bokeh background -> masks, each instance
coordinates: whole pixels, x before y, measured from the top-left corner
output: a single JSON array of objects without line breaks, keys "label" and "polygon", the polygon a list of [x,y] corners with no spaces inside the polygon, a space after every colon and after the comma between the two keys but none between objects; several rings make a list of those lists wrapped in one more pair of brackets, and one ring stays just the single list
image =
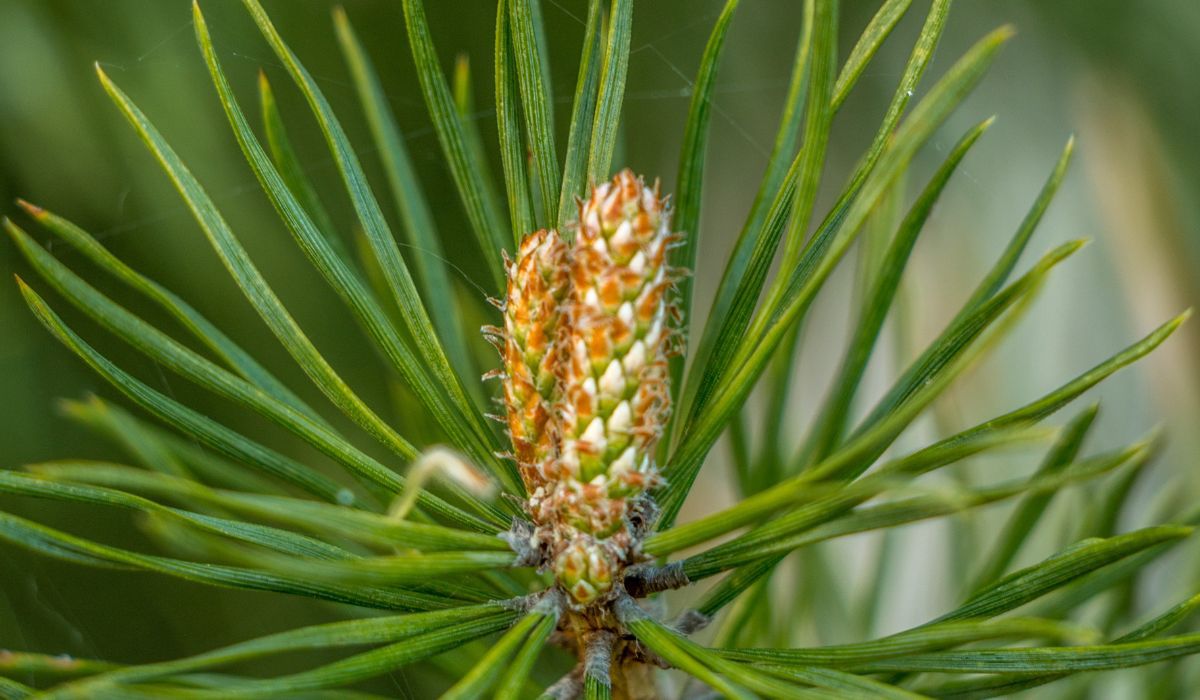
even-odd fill
[{"label": "bokeh background", "polygon": [[[893,328],[888,352],[898,360],[910,356],[948,320],[1021,219],[1070,134],[1078,136],[1076,162],[1032,245],[1031,255],[1081,235],[1094,243],[1056,272],[1040,304],[1009,341],[955,389],[904,443],[1026,401],[1115,351],[1200,298],[1200,78],[1200,5],[1192,0],[1009,0],[989,3],[958,2],[930,73],[936,76],[983,33],[1005,22],[1019,30],[982,85],[932,143],[914,168],[913,190],[966,128],[991,113],[1000,117],[947,189],[906,275],[904,329]],[[327,356],[376,406],[388,403],[375,359],[351,320],[307,265],[268,205],[229,132],[192,35],[189,0],[0,0],[0,212],[27,224],[11,201],[20,196],[77,221],[128,262],[188,299],[316,403],[320,401],[244,302],[169,184],[98,86],[91,64],[97,60],[156,123],[209,190],[259,264]],[[136,662],[167,658],[325,617],[311,605],[270,596],[209,589],[147,574],[82,570],[0,544],[0,646]],[[718,81],[697,278],[700,309],[710,297],[766,161],[800,28],[799,0],[742,0]],[[59,398],[118,397],[35,324],[10,278],[31,273],[6,240],[0,243],[0,467],[71,456],[117,457],[113,448],[61,416]],[[721,1],[655,0],[638,4],[625,109],[624,160],[672,188],[691,80]],[[1116,445],[1161,424],[1170,432],[1170,447],[1136,494],[1148,517],[1167,495],[1185,503],[1196,494],[1199,335],[1189,327],[1144,363],[1113,378],[1095,395],[1104,403],[1094,448]],[[343,4],[372,54],[438,217],[448,256],[461,270],[460,291],[469,298],[482,271],[419,94],[398,3],[388,0],[344,0]],[[350,215],[315,125],[237,0],[202,0],[223,61],[245,105],[255,105],[255,76],[260,67],[272,78],[300,153],[337,221],[346,226]],[[276,0],[263,3],[333,103],[372,176],[382,175],[332,32],[328,0]],[[872,134],[928,4],[918,0],[840,113],[828,164],[827,197],[835,193]],[[477,122],[487,144],[495,141],[491,70],[494,6],[490,0],[427,1],[434,37],[448,71],[458,51],[472,59]],[[805,327],[792,403],[783,417],[798,435],[835,366],[852,312],[853,264],[848,263]],[[56,302],[90,341],[158,388],[304,457],[314,457],[277,431],[164,373]],[[104,541],[149,547],[130,517],[96,509],[0,497],[0,508]],[[565,135],[585,8],[584,0],[544,0],[560,133]],[[954,589],[938,555],[900,572],[884,618],[890,630],[943,610]],[[724,448],[718,447],[691,508],[705,509],[724,500]],[[921,552],[953,535],[955,523],[908,528],[895,545]],[[877,3],[843,2],[842,51],[847,51]],[[863,585],[856,547],[833,553],[848,587]],[[64,249],[62,257],[120,300],[131,299]],[[1155,585],[1174,602],[1197,578],[1176,574]],[[877,385],[895,368],[886,357],[871,368]],[[420,695],[404,679],[392,678],[396,692]],[[1027,463],[985,464],[1019,474]],[[1041,553],[1062,545],[1056,527]],[[1070,523],[1070,500],[1055,516]]]}]

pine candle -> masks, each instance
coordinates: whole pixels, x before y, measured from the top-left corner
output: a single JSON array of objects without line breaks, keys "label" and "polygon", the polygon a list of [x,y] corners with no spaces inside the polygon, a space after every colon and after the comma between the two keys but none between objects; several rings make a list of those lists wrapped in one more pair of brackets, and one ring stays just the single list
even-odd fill
[{"label": "pine candle", "polygon": [[672,322],[678,315],[669,298],[674,279],[665,262],[670,243],[669,212],[656,186],[650,187],[627,169],[608,182],[594,187],[589,198],[580,203],[577,236],[569,245],[553,230],[532,232],[522,241],[516,260],[509,263],[502,348],[505,404],[515,457],[530,496],[529,509],[536,526],[531,544],[578,606],[587,606],[607,598],[620,571],[639,559],[637,535],[628,518],[634,508],[647,506],[648,490],[662,483],[653,456],[671,407],[667,364]]}]

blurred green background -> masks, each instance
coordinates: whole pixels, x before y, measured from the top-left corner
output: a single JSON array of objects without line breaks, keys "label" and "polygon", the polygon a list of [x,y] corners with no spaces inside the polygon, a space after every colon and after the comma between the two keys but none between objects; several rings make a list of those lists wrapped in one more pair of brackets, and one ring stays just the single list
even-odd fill
[{"label": "blurred green background", "polygon": [[[1022,217],[1071,132],[1078,135],[1077,162],[1034,243],[1034,251],[1086,235],[1096,243],[1055,275],[1042,303],[1014,336],[941,405],[939,419],[953,426],[1015,404],[1089,366],[1200,298],[1200,78],[1200,5],[1193,0],[1010,0],[957,3],[932,71],[937,74],[986,30],[1010,21],[1019,31],[984,83],[916,165],[914,181],[929,173],[963,129],[991,113],[1000,118],[948,188],[905,280],[911,309],[902,335],[917,343],[941,328]],[[174,192],[97,84],[91,65],[96,60],[157,124],[211,193],[260,266],[322,350],[372,404],[387,405],[378,365],[352,321],[303,260],[240,157],[194,42],[188,0],[0,0],[0,211],[26,225],[12,201],[20,196],[80,223],[125,260],[185,297],[319,406],[320,400],[245,304]],[[311,605],[267,595],[213,590],[147,574],[78,569],[0,545],[0,646],[138,662],[185,654],[328,615]],[[798,0],[742,0],[716,94],[697,286],[703,309],[749,205],[773,135],[800,26]],[[118,457],[116,452],[61,416],[55,401],[90,394],[117,397],[36,325],[10,280],[30,272],[6,240],[0,254],[0,466],[71,456]],[[625,109],[624,161],[671,189],[692,76],[721,1],[649,0],[638,4]],[[1113,379],[1101,389],[1103,439],[1117,445],[1162,422],[1171,433],[1170,448],[1139,496],[1148,509],[1166,492],[1184,500],[1195,494],[1198,336],[1193,326],[1142,365]],[[483,274],[418,91],[398,3],[390,0],[345,0],[344,5],[377,64],[429,196],[464,295],[480,296],[471,282]],[[254,76],[261,67],[271,77],[301,155],[339,224],[349,222],[348,208],[315,125],[237,0],[202,1],[223,61],[245,105],[256,104]],[[332,32],[328,0],[276,0],[263,3],[334,105],[377,183],[383,180]],[[898,76],[927,4],[918,0],[842,110],[830,156],[826,187],[835,192],[866,144]],[[427,1],[434,37],[448,71],[458,51],[472,59],[478,123],[487,144],[494,143],[491,66],[495,6],[488,0]],[[793,404],[784,419],[802,425],[835,367],[851,309],[853,266],[847,264],[806,328]],[[125,349],[59,302],[54,304],[92,343],[160,389],[298,456],[320,461],[270,425],[205,395]],[[584,0],[544,0],[560,133],[565,134],[585,7]],[[0,498],[0,508],[100,540],[143,546],[136,524],[121,513]],[[941,610],[947,590],[917,571],[891,621],[898,626]],[[877,3],[843,2],[843,52],[847,51]],[[691,511],[724,499],[719,448]],[[64,259],[121,301],[132,297],[89,269],[74,252],[59,250]],[[945,525],[906,530],[912,541],[945,537]],[[917,348],[898,341],[894,355],[909,358]],[[892,368],[873,368],[878,384]],[[415,692],[397,676],[396,692]]]}]

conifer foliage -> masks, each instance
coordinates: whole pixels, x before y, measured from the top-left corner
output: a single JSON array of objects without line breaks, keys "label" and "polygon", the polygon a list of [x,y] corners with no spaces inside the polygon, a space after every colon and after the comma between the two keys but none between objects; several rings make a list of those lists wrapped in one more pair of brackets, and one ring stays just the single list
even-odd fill
[{"label": "conifer foliage", "polygon": [[[1160,602],[1138,574],[1190,537],[1200,511],[1162,510],[1143,528],[1121,530],[1129,494],[1157,453],[1158,436],[1098,452],[1087,447],[1098,407],[1086,407],[1053,428],[1050,419],[1108,376],[1152,352],[1184,321],[1184,314],[1030,401],[906,452],[896,439],[1016,324],[1055,268],[1081,247],[1067,242],[1017,270],[1072,158],[1069,141],[1011,241],[941,333],[869,405],[859,388],[928,215],[991,119],[968,128],[908,204],[909,165],[970,93],[1012,31],[1004,27],[981,38],[934,81],[923,80],[949,14],[950,0],[931,0],[907,63],[872,70],[900,78],[873,138],[828,209],[817,197],[834,118],[913,0],[884,0],[849,53],[839,52],[838,0],[803,0],[801,34],[774,147],[702,325],[694,323],[691,269],[708,230],[702,215],[712,93],[739,0],[727,0],[713,27],[693,86],[671,206],[658,185],[614,163],[630,52],[634,0],[588,0],[574,100],[560,141],[539,0],[497,0],[494,101],[503,177],[494,180],[471,107],[469,65],[461,61],[451,82],[441,66],[422,0],[402,0],[405,28],[425,105],[498,308],[484,334],[500,352],[500,365],[489,373],[468,339],[477,310],[457,295],[437,231],[445,205],[427,200],[374,66],[342,9],[332,23],[374,142],[353,146],[325,96],[256,0],[241,0],[318,125],[354,213],[348,222],[330,216],[290,141],[273,86],[260,74],[261,136],[237,98],[222,64],[200,4],[193,5],[197,43],[233,136],[283,225],[362,330],[406,401],[393,413],[365,401],[324,355],[265,278],[212,198],[144,112],[98,67],[100,83],[181,198],[244,298],[326,401],[313,407],[179,295],[125,264],[85,230],[44,208],[20,201],[25,218],[134,292],[174,324],[169,335],[93,286],[12,219],[3,227],[39,279],[16,283],[41,325],[124,398],[67,402],[67,414],[127,449],[128,463],[60,459],[0,471],[0,493],[128,510],[144,516],[158,550],[140,552],[0,512],[0,541],[79,565],[140,570],[191,582],[308,598],[339,616],[333,623],[294,628],[179,659],[123,666],[120,659],[59,661],[39,649],[0,650],[0,697],[366,698],[372,679],[404,668],[422,697],[661,698],[996,697],[1054,682],[1086,684],[1099,672],[1153,664],[1163,695],[1189,696],[1178,660],[1200,651],[1200,635],[1185,632],[1200,596]],[[1005,526],[955,554],[946,574],[957,598],[940,616],[883,637],[877,628],[893,566],[890,533],[912,522],[957,517],[1007,502]],[[856,244],[864,264],[848,342],[822,338],[843,359],[810,425],[791,427],[782,411],[806,314]],[[165,369],[272,422],[329,463],[320,466],[159,391],[104,355],[54,310],[63,300]],[[680,510],[723,433],[733,445],[735,503],[679,521]],[[825,554],[849,535],[877,534],[884,544],[867,597],[851,600]],[[985,483],[959,471],[952,487],[926,488],[925,476],[1018,444],[1043,451],[1032,475],[994,474]],[[1030,554],[1059,493],[1089,486],[1102,497],[1072,502],[1071,529],[1038,540],[1071,543],[1057,552]],[[312,650],[328,652],[322,663],[277,673],[255,672],[258,659]],[[370,183],[359,160],[378,153],[388,182]],[[848,643],[814,644],[813,625],[835,625]],[[767,401],[766,421],[749,422],[748,403]],[[502,405],[499,430],[486,420],[491,399]]]}]

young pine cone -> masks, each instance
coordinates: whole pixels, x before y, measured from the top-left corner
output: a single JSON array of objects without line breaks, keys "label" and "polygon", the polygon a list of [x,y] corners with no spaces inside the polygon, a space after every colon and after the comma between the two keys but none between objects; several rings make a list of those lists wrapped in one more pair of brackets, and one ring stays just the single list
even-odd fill
[{"label": "young pine cone", "polygon": [[[672,284],[665,262],[670,241],[669,217],[656,188],[649,188],[629,170],[624,170],[607,183],[594,188],[590,198],[580,205],[579,229],[570,260],[571,279],[564,350],[566,360],[555,410],[562,434],[559,461],[564,478],[599,487],[603,496],[622,500],[643,493],[657,482],[654,452],[669,412],[667,354],[671,309],[666,296]],[[597,522],[589,531],[603,536],[612,523]]]},{"label": "young pine cone", "polygon": [[556,455],[554,431],[551,422],[551,401],[556,391],[556,375],[559,363],[558,339],[562,305],[568,289],[568,247],[554,230],[541,230],[524,237],[516,260],[509,263],[507,292],[504,307],[504,329],[487,329],[500,347],[504,363],[503,386],[507,423],[513,444],[514,456],[527,487],[531,493],[544,482],[543,469]]},{"label": "young pine cone", "polygon": [[661,482],[653,456],[669,412],[668,344],[676,312],[668,297],[674,281],[666,265],[668,247],[674,239],[669,229],[669,213],[656,187],[650,188],[627,169],[608,182],[594,187],[589,198],[580,204],[578,234],[569,248],[554,231],[539,231],[524,238],[516,261],[510,264],[502,343],[507,418],[517,461],[531,495],[530,509],[539,531],[536,537],[549,546],[560,584],[584,606],[607,594],[618,571],[637,553],[626,523],[630,502]]}]

